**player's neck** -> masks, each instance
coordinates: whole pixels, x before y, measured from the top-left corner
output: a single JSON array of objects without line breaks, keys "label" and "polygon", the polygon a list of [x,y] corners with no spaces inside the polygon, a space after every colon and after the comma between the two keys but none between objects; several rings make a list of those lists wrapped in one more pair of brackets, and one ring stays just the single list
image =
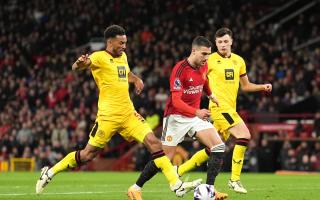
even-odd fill
[{"label": "player's neck", "polygon": [[187,58],[187,61],[192,68],[197,69],[201,66],[199,66],[197,65],[194,59],[190,56]]},{"label": "player's neck", "polygon": [[119,57],[121,56],[117,56],[109,49],[107,47],[105,51],[113,57],[114,58]]}]

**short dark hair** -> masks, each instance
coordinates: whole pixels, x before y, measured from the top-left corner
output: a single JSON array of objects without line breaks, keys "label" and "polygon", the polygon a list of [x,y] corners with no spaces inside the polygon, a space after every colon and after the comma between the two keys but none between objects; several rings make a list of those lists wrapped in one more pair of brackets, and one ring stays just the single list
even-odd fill
[{"label": "short dark hair", "polygon": [[202,36],[198,36],[195,38],[194,39],[192,43],[192,47],[196,46],[200,46],[209,47],[207,48],[212,47],[212,45],[211,41],[209,41],[206,37]]},{"label": "short dark hair", "polygon": [[122,27],[118,25],[110,25],[112,26],[107,27],[105,31],[104,32],[104,39],[107,40],[107,39],[116,37],[118,35],[125,35],[126,33],[125,34],[125,29]]},{"label": "short dark hair", "polygon": [[215,38],[222,37],[225,35],[229,35],[232,39],[233,38],[233,34],[231,30],[228,28],[225,27],[218,29],[215,34]]}]

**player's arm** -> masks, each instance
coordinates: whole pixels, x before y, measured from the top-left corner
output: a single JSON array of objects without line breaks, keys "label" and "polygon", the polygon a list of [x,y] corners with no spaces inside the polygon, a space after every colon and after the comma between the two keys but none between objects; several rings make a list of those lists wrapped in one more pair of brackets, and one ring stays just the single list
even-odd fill
[{"label": "player's arm", "polygon": [[197,116],[201,119],[206,120],[210,117],[210,111],[206,109],[197,109],[191,106],[190,106],[184,102],[181,98],[182,96],[182,92],[180,91],[173,91],[175,92],[171,92],[172,96],[172,103],[174,107],[179,109],[180,110],[184,113],[188,113],[188,114]]},{"label": "player's arm", "polygon": [[130,71],[128,74],[128,81],[129,83],[133,83],[135,86],[135,90],[136,94],[140,94],[144,87],[144,84],[142,80],[132,72]]},{"label": "player's arm", "polygon": [[246,74],[240,77],[240,85],[242,90],[246,92],[253,92],[262,91],[271,92],[272,88],[272,85],[270,84],[259,84],[251,83],[249,80],[247,75]]},{"label": "player's arm", "polygon": [[87,54],[83,55],[81,55],[74,63],[72,66],[72,70],[83,70],[88,68],[91,64],[91,60],[89,59],[89,55]]}]

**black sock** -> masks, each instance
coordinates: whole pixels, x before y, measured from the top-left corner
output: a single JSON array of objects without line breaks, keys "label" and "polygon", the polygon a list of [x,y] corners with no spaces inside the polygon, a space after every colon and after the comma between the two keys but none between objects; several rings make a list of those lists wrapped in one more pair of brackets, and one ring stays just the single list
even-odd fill
[{"label": "black sock", "polygon": [[207,178],[206,184],[210,185],[214,185],[216,177],[219,173],[221,169],[223,161],[225,146],[224,144],[221,144],[216,146],[211,150],[213,150],[210,154],[208,161]]},{"label": "black sock", "polygon": [[155,164],[153,160],[159,157],[161,157],[165,155],[163,151],[159,151],[152,154],[152,160],[148,162],[143,170],[140,175],[137,181],[136,180],[136,185],[140,186],[138,187],[143,187],[143,185],[160,171],[160,170]]}]

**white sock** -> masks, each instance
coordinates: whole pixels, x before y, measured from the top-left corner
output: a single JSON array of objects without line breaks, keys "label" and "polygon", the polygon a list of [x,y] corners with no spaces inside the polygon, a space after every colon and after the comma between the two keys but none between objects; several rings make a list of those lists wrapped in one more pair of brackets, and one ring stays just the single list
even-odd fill
[{"label": "white sock", "polygon": [[132,187],[137,190],[141,190],[141,187],[136,184],[135,183]]},{"label": "white sock", "polygon": [[54,172],[52,168],[50,168],[47,173],[49,177],[49,178],[53,178],[54,174]]}]

